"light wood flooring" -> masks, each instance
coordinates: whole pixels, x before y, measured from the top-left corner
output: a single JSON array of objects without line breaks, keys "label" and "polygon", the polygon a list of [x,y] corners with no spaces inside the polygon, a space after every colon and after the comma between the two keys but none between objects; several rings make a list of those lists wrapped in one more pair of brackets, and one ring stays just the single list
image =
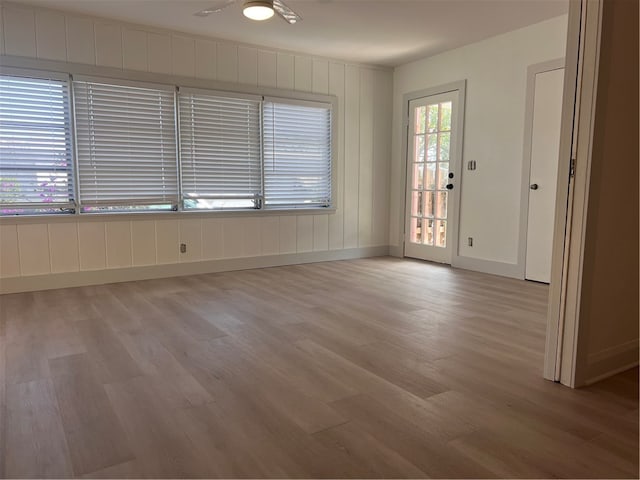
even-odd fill
[{"label": "light wood flooring", "polygon": [[574,390],[542,380],[547,286],[458,270],[422,262],[380,258],[265,269],[0,296],[0,474],[6,477],[531,477],[638,477],[638,369],[632,370],[586,389]]}]

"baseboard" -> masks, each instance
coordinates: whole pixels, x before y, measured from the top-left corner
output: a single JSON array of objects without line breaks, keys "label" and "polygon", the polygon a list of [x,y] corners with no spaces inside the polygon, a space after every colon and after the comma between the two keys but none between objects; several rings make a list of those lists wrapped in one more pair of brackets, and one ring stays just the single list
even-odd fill
[{"label": "baseboard", "polygon": [[461,256],[454,256],[452,263],[453,267],[479,272],[519,279],[524,279],[524,273],[522,267],[517,264],[508,263],[474,258]]},{"label": "baseboard", "polygon": [[589,385],[639,365],[639,340],[636,339],[589,355],[586,380],[584,385]]},{"label": "baseboard", "polygon": [[404,249],[402,245],[397,246],[391,245],[393,246],[389,246],[389,255],[395,257],[402,258],[404,255]]},{"label": "baseboard", "polygon": [[33,276],[13,277],[0,279],[0,294],[4,294],[103,284],[210,273],[320,262],[382,256],[389,255],[389,246],[379,246],[328,251],[263,256],[158,265],[100,270],[50,274]]}]

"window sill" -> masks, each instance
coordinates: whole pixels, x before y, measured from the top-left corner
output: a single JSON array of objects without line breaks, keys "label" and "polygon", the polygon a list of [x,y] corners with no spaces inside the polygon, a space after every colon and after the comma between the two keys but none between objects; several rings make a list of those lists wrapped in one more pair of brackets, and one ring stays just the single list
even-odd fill
[{"label": "window sill", "polygon": [[176,211],[104,213],[60,214],[29,215],[7,216],[0,217],[0,225],[27,224],[37,224],[112,221],[141,221],[148,220],[193,219],[247,217],[278,216],[313,215],[323,215],[336,213],[336,207],[326,208],[304,208],[282,209],[250,209],[207,211]]}]

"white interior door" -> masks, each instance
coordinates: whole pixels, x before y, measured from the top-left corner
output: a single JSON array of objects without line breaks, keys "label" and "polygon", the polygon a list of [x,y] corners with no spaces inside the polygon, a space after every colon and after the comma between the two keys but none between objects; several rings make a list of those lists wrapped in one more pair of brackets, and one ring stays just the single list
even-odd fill
[{"label": "white interior door", "polygon": [[455,91],[419,98],[409,102],[409,123],[408,138],[406,220],[405,256],[443,263],[451,263],[454,241],[453,230],[455,194],[454,189],[459,182],[455,177],[459,161],[457,148],[459,91]]},{"label": "white interior door", "polygon": [[564,68],[536,73],[535,83],[532,126],[530,179],[525,276],[527,279],[549,283],[550,279],[556,191],[560,137]]}]

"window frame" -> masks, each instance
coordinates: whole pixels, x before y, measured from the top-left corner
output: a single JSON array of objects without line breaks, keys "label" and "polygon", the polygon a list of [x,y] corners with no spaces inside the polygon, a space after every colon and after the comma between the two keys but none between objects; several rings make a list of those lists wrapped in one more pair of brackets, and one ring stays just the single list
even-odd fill
[{"label": "window frame", "polygon": [[[263,147],[264,141],[262,124],[264,96],[258,94],[242,93],[200,88],[195,88],[182,85],[177,85],[177,118],[176,127],[178,143],[179,193],[179,210],[185,212],[210,212],[229,211],[233,212],[246,211],[259,211],[264,209],[264,154]],[[258,196],[252,197],[260,203],[260,207],[232,208],[188,208],[184,206],[185,198],[183,190],[183,177],[184,165],[182,159],[181,100],[181,93],[186,95],[193,94],[214,97],[253,101],[258,102],[258,128],[259,158],[260,192]],[[210,196],[211,199],[219,199],[219,196]],[[202,199],[207,199],[203,195]]]},{"label": "window frame", "polygon": [[[84,211],[84,208],[114,208],[113,213],[130,213],[126,210],[118,211],[118,206],[124,209],[156,205],[157,204],[143,201],[117,202],[108,202],[104,201],[94,202],[83,202],[82,193],[82,184],[80,180],[80,164],[79,143],[77,135],[76,98],[75,83],[98,84],[119,87],[127,87],[161,91],[172,94],[173,112],[173,137],[175,145],[176,191],[175,205],[172,204],[170,209],[159,209],[139,210],[139,213],[169,211],[175,211],[179,209],[180,191],[179,162],[180,164],[177,126],[178,112],[177,89],[175,85],[153,82],[143,82],[131,80],[122,80],[114,81],[114,79],[89,75],[71,75],[70,84],[72,90],[74,115],[73,119],[74,141],[75,156],[74,163],[77,181],[77,192],[76,207],[79,215],[93,214],[102,215],[112,212],[100,211]],[[162,203],[165,205],[169,206],[169,203]]]},{"label": "window frame", "polygon": [[[327,109],[329,113],[329,136],[330,140],[329,157],[329,191],[330,197],[328,205],[305,206],[304,204],[274,205],[265,205],[262,209],[275,210],[298,210],[307,208],[320,209],[329,209],[333,208],[336,194],[335,173],[335,139],[336,132],[334,126],[336,111],[333,104],[329,102],[316,101],[310,100],[303,100],[295,98],[287,98],[272,96],[263,96],[262,103],[262,115],[263,129],[264,131],[264,104],[268,103],[288,105],[323,109]],[[265,133],[262,131],[262,142],[263,150],[262,154],[263,196],[263,202],[266,202],[268,196],[266,192],[265,181],[265,154],[264,149]]]},{"label": "window frame", "polygon": [[[26,203],[17,204],[16,210],[32,210],[61,208],[60,212],[34,213],[27,213],[8,215],[0,215],[0,219],[8,218],[41,217],[51,218],[61,216],[66,217],[78,214],[78,185],[76,167],[76,150],[75,127],[72,82],[70,73],[56,70],[34,69],[6,66],[0,63],[1,68],[0,76],[19,77],[44,80],[54,80],[66,83],[66,106],[68,113],[67,119],[69,123],[66,127],[69,133],[68,141],[70,146],[69,150],[70,168],[67,169],[68,174],[71,178],[71,189],[68,190],[71,194],[68,203],[56,203],[50,207],[43,203],[33,203],[33,206]],[[0,208],[6,208],[11,209],[8,205]],[[66,208],[69,211],[61,211]]]},{"label": "window frame", "polygon": [[[24,72],[25,76],[50,75],[54,74],[64,77],[69,82],[70,124],[72,147],[72,170],[74,182],[74,199],[76,206],[73,213],[54,214],[48,213],[34,213],[15,215],[0,215],[0,224],[13,223],[41,223],[77,221],[81,219],[92,221],[123,219],[133,219],[202,218],[283,215],[322,215],[335,213],[339,207],[337,191],[337,164],[338,160],[337,135],[340,120],[337,96],[269,87],[259,87],[251,85],[164,74],[132,71],[100,66],[0,55],[0,67],[3,73],[11,70]],[[129,82],[190,89],[234,97],[251,96],[262,97],[261,103],[267,97],[285,102],[297,101],[304,102],[323,103],[331,106],[331,202],[329,206],[297,207],[274,207],[226,209],[183,209],[180,201],[177,211],[144,210],[140,211],[81,212],[77,207],[78,189],[77,154],[76,150],[77,144],[75,136],[76,122],[74,111],[73,79],[77,77],[92,77],[106,83],[125,84]],[[178,175],[180,175],[180,141],[178,124],[179,106],[176,94],[176,143],[178,151],[177,160]],[[182,181],[178,176],[178,184],[180,199],[182,196]],[[260,110],[262,116],[262,104]]]}]

